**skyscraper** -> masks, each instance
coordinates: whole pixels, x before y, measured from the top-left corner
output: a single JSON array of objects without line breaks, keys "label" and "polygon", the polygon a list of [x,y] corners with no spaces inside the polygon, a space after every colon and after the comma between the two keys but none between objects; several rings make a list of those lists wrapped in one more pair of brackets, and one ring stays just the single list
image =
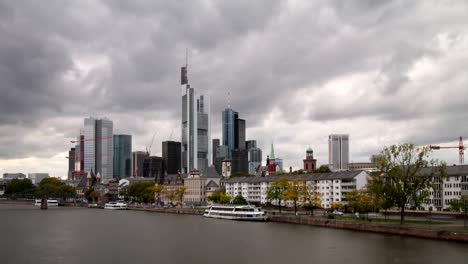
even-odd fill
[{"label": "skyscraper", "polygon": [[113,177],[119,179],[128,177],[132,176],[132,139],[131,135],[114,135],[113,138]]},{"label": "skyscraper", "polygon": [[162,157],[166,171],[166,173],[171,174],[175,174],[181,171],[181,144],[180,142],[170,141],[165,141],[163,142],[162,143]]},{"label": "skyscraper", "polygon": [[222,113],[222,133],[223,145],[228,147],[228,158],[231,159],[232,157],[232,150],[237,149],[239,141],[238,140],[238,126],[237,128],[238,122],[238,113],[230,108],[226,108]]},{"label": "skyscraper", "polygon": [[209,99],[202,95],[198,96],[197,91],[188,84],[187,65],[181,69],[181,80],[182,88],[185,93],[182,97],[182,141],[182,167],[183,173],[189,173],[191,170],[196,169],[203,172],[208,166],[211,159],[211,150],[209,145],[211,145],[210,130],[210,106]]},{"label": "skyscraper", "polygon": [[89,118],[85,118],[84,123],[84,166],[83,170],[85,174],[92,170],[95,174],[99,173],[103,180],[109,180],[113,178],[113,122],[108,119],[96,119],[91,117]]},{"label": "skyscraper", "polygon": [[261,165],[262,161],[262,150],[259,148],[253,147],[249,149],[248,150],[248,163],[249,165],[248,170],[249,174],[251,174],[255,175],[256,173],[256,169]]},{"label": "skyscraper", "polygon": [[68,155],[68,179],[73,179],[73,178],[75,171],[75,151],[76,151],[74,147],[70,149]]},{"label": "skyscraper", "polygon": [[329,168],[333,171],[347,170],[349,161],[349,135],[343,134],[333,134],[329,136]]},{"label": "skyscraper", "polygon": [[143,165],[144,159],[149,157],[147,152],[142,151],[136,151],[132,153],[132,168],[133,170],[132,175],[135,177],[142,177],[143,175]]}]

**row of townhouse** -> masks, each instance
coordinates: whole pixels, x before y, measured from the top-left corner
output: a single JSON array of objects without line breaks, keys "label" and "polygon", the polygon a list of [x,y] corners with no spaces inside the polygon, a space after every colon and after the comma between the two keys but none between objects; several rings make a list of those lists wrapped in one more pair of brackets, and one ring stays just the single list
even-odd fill
[{"label": "row of townhouse", "polygon": [[[286,176],[291,181],[298,178],[304,180],[307,186],[308,190],[320,194],[321,204],[322,208],[330,208],[333,202],[339,202],[346,204],[345,194],[354,190],[364,188],[369,177],[368,173],[364,171],[340,171],[342,172],[322,173],[295,175],[290,175]],[[267,190],[271,184],[285,176],[265,176],[267,177],[236,177],[223,180],[222,184],[225,188],[226,192],[229,196],[234,197],[241,194],[248,202],[264,204],[268,202],[267,195]],[[289,205],[290,201],[285,203]]]},{"label": "row of townhouse", "polygon": [[[364,188],[371,176],[365,171],[355,170],[357,171],[346,171],[327,173],[320,173],[296,175],[287,175],[286,177],[291,181],[297,178],[303,179],[306,183],[308,189],[320,194],[321,204],[322,208],[330,208],[333,202],[340,202],[347,205],[346,193]],[[431,168],[423,169],[420,174],[423,175],[431,175],[432,171],[436,171],[433,176],[433,187],[430,191],[430,195],[423,205],[421,209],[428,210],[441,211],[448,208],[451,200],[460,199],[464,196],[468,196],[468,165],[454,166],[447,166],[446,173],[446,177],[442,177],[437,171]],[[264,204],[268,202],[267,195],[267,189],[274,182],[286,176],[267,176],[265,177],[237,177],[222,180],[221,185],[225,187],[226,193],[232,197],[241,195],[248,201],[254,203]],[[289,206],[292,202],[286,202]]]}]

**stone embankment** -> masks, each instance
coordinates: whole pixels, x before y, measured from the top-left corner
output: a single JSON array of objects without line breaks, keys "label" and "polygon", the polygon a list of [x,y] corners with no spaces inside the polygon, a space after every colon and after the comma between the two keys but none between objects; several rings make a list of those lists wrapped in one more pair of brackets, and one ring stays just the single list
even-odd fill
[{"label": "stone embankment", "polygon": [[420,229],[409,227],[392,225],[392,226],[380,224],[362,223],[356,223],[342,222],[330,219],[318,219],[309,217],[293,216],[270,216],[269,220],[273,222],[308,225],[331,228],[370,232],[381,233],[395,235],[409,236],[422,238],[452,241],[468,243],[468,233],[460,233],[448,231],[441,231]]},{"label": "stone embankment", "polygon": [[200,210],[193,209],[187,208],[143,208],[129,207],[129,210],[133,210],[144,211],[162,213],[180,214],[191,215],[202,215],[204,211]]}]

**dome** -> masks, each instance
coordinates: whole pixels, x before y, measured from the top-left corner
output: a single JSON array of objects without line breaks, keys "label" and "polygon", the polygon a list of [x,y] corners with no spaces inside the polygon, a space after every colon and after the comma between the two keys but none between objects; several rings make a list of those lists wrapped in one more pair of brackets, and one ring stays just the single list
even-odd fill
[{"label": "dome", "polygon": [[313,152],[313,149],[310,147],[308,147],[306,151],[307,152]]}]

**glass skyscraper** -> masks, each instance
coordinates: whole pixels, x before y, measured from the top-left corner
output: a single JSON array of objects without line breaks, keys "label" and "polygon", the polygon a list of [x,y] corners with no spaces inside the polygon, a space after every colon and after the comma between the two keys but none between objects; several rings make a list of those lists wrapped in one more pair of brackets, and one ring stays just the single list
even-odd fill
[{"label": "glass skyscraper", "polygon": [[103,180],[109,180],[113,178],[113,122],[108,119],[96,119],[91,117],[89,118],[85,118],[84,123],[84,158],[83,156],[84,162],[83,171],[85,175],[92,170],[95,174],[99,173]]},{"label": "glass skyscraper", "polygon": [[188,84],[187,71],[187,66],[182,67],[182,88],[184,91],[182,98],[182,129],[181,133],[182,155],[182,169],[183,173],[190,173],[190,171],[196,169],[203,172],[210,164],[211,157],[210,116],[210,104],[209,99],[203,95],[198,95],[196,90]]},{"label": "glass skyscraper", "polygon": [[131,135],[114,135],[113,138],[113,177],[119,179],[128,177],[132,176],[132,139]]}]

